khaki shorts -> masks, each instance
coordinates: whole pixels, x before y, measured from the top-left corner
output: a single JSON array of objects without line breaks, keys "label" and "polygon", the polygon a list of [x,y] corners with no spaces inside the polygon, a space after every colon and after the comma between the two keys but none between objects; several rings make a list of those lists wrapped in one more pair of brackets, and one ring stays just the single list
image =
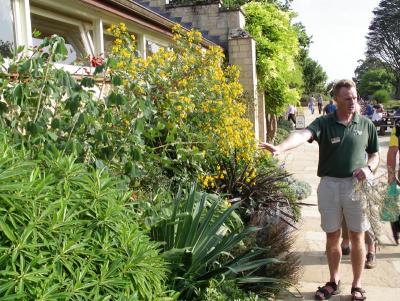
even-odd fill
[{"label": "khaki shorts", "polygon": [[324,231],[328,233],[334,232],[341,228],[342,220],[344,215],[349,230],[355,232],[365,232],[370,228],[370,224],[366,215],[364,205],[357,196],[357,193],[354,193],[353,188],[355,179],[351,177],[346,178],[322,177],[317,191],[318,199],[318,206],[321,217],[321,226]]}]

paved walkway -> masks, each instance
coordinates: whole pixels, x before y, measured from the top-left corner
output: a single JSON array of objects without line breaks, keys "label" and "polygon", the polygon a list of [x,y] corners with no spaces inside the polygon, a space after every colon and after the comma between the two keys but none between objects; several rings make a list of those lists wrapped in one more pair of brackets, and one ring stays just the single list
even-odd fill
[{"label": "paved walkway", "polygon": [[[303,275],[298,287],[304,299],[297,299],[287,294],[283,294],[276,300],[312,300],[317,287],[329,280],[329,273],[325,253],[325,234],[320,227],[320,217],[317,207],[302,207],[302,220],[299,225],[300,230],[298,233],[294,249],[300,256],[303,267]],[[390,226],[387,222],[383,228],[382,244],[377,255],[377,268],[370,270],[365,270],[363,277],[363,286],[367,293],[367,301],[400,300],[400,246],[395,246],[391,233]],[[311,144],[307,143],[280,156],[280,160],[286,162],[286,168],[297,178],[307,182],[312,186],[312,194],[304,202],[317,205],[316,191],[319,181],[317,176],[318,146],[315,142]],[[334,296],[329,300],[337,301],[342,300],[351,300],[350,293],[352,274],[349,256],[343,256],[341,266],[342,295]],[[381,169],[386,167],[386,156],[389,138],[389,131],[386,136],[380,138],[381,151]],[[316,116],[306,113],[306,124],[310,123]]]}]

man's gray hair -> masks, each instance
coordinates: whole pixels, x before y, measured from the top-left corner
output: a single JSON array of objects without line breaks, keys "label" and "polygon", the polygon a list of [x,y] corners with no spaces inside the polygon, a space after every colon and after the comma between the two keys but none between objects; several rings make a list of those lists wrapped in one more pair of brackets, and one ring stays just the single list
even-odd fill
[{"label": "man's gray hair", "polygon": [[344,79],[337,81],[334,86],[332,90],[333,97],[337,97],[339,93],[340,89],[344,87],[349,89],[354,87],[355,89],[356,87],[356,85],[353,80],[347,79]]}]

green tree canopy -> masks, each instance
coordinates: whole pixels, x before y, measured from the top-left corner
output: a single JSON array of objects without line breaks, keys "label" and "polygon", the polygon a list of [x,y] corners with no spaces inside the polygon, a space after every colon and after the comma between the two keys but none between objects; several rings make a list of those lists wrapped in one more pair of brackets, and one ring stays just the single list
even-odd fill
[{"label": "green tree canopy", "polygon": [[292,13],[281,9],[273,3],[265,2],[250,2],[243,7],[246,13],[246,29],[253,37],[256,41],[257,59],[257,69],[260,86],[265,90],[266,102],[266,108],[269,113],[278,114],[284,111],[288,103],[294,103],[298,101],[299,97],[299,93],[295,88],[301,81],[301,77],[293,75],[298,73],[299,67],[296,63],[296,57],[299,53],[299,44],[297,30],[291,23]]},{"label": "green tree canopy", "polygon": [[314,60],[307,56],[302,63],[303,71],[304,89],[304,93],[308,95],[314,93],[321,93],[325,91],[325,85],[327,80],[327,76],[325,72],[321,66]]},{"label": "green tree canopy", "polygon": [[400,97],[400,0],[382,0],[374,11],[374,17],[369,28],[369,32],[367,36],[367,55],[378,59],[384,63],[387,67],[391,69],[396,76],[396,96]]},{"label": "green tree canopy", "polygon": [[393,84],[394,78],[392,74],[388,73],[385,69],[381,68],[377,68],[375,69],[371,69],[363,73],[359,81],[358,86],[359,93],[363,98],[367,98],[369,96],[373,95],[376,91],[381,90],[385,90],[388,94],[392,93],[393,89]]}]

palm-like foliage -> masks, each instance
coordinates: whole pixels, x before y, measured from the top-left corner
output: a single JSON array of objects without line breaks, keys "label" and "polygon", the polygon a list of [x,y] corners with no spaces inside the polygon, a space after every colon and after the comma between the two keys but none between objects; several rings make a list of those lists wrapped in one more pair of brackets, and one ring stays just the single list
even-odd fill
[{"label": "palm-like foliage", "polygon": [[[194,294],[199,293],[200,289],[207,287],[210,279],[235,276],[238,282],[276,282],[277,279],[261,277],[255,278],[251,277],[251,272],[266,264],[279,262],[275,259],[269,258],[254,260],[263,250],[249,250],[239,256],[235,257],[229,253],[246,237],[258,230],[258,228],[250,227],[238,233],[229,231],[224,225],[228,218],[239,205],[235,205],[227,209],[222,213],[217,213],[218,199],[213,199],[207,194],[199,194],[195,190],[194,186],[185,199],[178,193],[175,199],[172,212],[168,217],[161,219],[151,230],[152,239],[164,243],[164,255],[170,263],[173,288],[182,292],[181,297],[192,299]],[[243,272],[247,272],[248,276],[243,278]]]},{"label": "palm-like foliage", "polygon": [[17,300],[153,300],[162,293],[166,267],[159,253],[157,244],[153,242],[138,228],[133,210],[130,205],[130,194],[123,183],[111,177],[104,171],[89,172],[83,165],[75,163],[72,157],[51,158],[43,157],[41,163],[26,160],[20,152],[16,152],[3,141],[0,145],[0,242],[0,295]]}]

